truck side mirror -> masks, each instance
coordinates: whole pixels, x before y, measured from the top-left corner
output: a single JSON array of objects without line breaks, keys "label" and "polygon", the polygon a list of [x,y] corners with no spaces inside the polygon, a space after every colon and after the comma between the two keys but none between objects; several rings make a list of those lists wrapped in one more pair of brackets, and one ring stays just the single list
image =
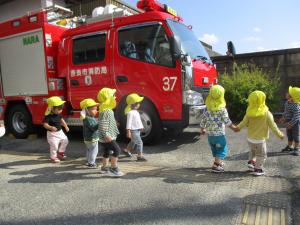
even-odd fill
[{"label": "truck side mirror", "polygon": [[170,43],[172,52],[174,59],[180,59],[182,54],[181,49],[181,42],[179,37],[178,36],[174,36],[170,38]]}]

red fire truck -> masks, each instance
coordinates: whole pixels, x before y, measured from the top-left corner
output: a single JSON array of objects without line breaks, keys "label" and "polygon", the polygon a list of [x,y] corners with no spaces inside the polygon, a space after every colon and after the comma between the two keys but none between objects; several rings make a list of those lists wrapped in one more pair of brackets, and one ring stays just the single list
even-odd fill
[{"label": "red fire truck", "polygon": [[173,9],[154,0],[140,0],[137,5],[141,12],[131,15],[126,14],[124,10],[116,10],[111,13],[100,15],[80,23],[80,26],[63,27],[61,16],[65,17],[69,11],[60,7],[45,9],[0,24],[0,53],[1,71],[0,110],[1,116],[10,132],[18,138],[26,138],[33,130],[34,126],[42,124],[47,98],[51,96],[59,96],[67,101],[64,112],[67,123],[71,126],[81,126],[79,102],[85,98],[96,98],[97,92],[103,87],[117,88],[117,96],[118,106],[115,113],[122,129],[125,125],[124,109],[126,96],[130,93],[135,92],[145,97],[141,110],[141,116],[145,129],[142,135],[145,142],[152,142],[160,138],[164,128],[179,131],[191,124],[197,124],[201,113],[205,107],[203,97],[211,85],[217,82],[217,73],[207,53],[190,28],[184,24],[182,20]]}]

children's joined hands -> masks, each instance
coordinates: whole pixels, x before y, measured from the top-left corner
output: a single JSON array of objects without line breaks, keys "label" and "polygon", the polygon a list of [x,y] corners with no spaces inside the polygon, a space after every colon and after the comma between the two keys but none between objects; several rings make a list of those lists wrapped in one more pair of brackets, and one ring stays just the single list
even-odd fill
[{"label": "children's joined hands", "polygon": [[229,127],[235,132],[239,132],[240,130],[241,129],[237,126],[233,124]]},{"label": "children's joined hands", "polygon": [[282,116],[279,120],[279,123],[282,124],[285,122],[284,116],[283,118]]},{"label": "children's joined hands", "polygon": [[206,134],[206,130],[203,128],[201,128],[200,131],[200,135],[205,135]]}]

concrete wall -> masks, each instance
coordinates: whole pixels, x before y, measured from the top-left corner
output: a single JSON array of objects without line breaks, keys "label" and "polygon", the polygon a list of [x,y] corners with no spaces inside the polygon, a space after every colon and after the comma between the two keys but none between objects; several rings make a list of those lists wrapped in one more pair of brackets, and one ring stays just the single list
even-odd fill
[{"label": "concrete wall", "polygon": [[50,6],[54,3],[54,4],[58,4],[62,6],[66,5],[65,4],[63,0],[14,0],[7,3],[0,5],[0,22],[1,22],[19,17],[26,15],[28,12],[37,10]]},{"label": "concrete wall", "polygon": [[281,78],[281,83],[280,98],[283,99],[288,88],[288,86],[296,86],[300,87],[300,48],[293,49],[288,49],[272,51],[261,52],[242,54],[237,54],[234,58],[225,56],[212,57],[213,62],[216,63],[217,69],[220,75],[226,71],[231,71],[232,69],[233,62],[240,64],[249,63],[257,65],[260,68],[269,73],[271,77],[276,73],[276,69],[278,68],[278,71]]}]

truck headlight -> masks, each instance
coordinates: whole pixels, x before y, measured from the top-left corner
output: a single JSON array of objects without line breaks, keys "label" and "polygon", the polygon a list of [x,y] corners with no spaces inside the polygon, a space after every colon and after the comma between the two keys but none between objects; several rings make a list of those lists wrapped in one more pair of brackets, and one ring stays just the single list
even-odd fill
[{"label": "truck headlight", "polygon": [[183,103],[189,105],[202,105],[204,104],[204,100],[202,94],[192,90],[187,90],[189,91],[184,91],[183,96]]}]

